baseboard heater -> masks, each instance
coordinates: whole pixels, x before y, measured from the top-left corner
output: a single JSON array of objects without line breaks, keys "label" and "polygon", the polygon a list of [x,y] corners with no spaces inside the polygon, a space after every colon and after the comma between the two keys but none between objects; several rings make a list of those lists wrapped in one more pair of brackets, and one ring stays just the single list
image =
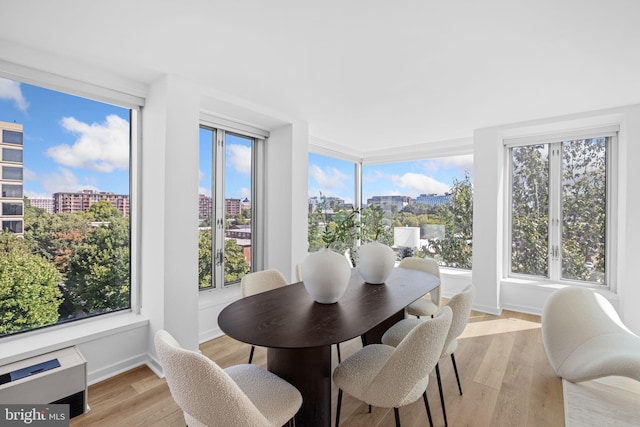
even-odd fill
[{"label": "baseboard heater", "polygon": [[9,364],[0,367],[0,403],[5,404],[70,404],[70,417],[74,417],[83,413],[88,409],[87,402],[87,382],[86,361],[76,347],[69,347]]}]

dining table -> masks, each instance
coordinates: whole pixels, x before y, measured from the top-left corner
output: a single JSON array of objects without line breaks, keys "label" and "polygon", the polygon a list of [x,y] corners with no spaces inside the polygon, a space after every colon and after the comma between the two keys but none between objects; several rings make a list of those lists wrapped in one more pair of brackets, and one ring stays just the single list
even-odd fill
[{"label": "dining table", "polygon": [[352,269],[347,291],[338,302],[331,304],[316,303],[306,290],[303,281],[240,299],[225,307],[219,314],[218,323],[221,330],[229,336],[244,343],[267,348],[267,369],[295,386],[300,392],[303,398],[302,406],[295,419],[297,426],[331,426],[331,377],[332,373],[331,346],[360,336],[364,345],[379,343],[386,330],[404,317],[405,307],[440,285],[440,280],[436,276],[419,270],[396,267],[384,284],[367,284],[356,269]]}]

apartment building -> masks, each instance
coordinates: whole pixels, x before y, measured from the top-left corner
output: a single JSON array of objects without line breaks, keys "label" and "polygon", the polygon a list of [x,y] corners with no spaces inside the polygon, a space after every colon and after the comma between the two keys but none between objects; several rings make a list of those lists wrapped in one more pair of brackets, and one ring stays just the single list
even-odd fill
[{"label": "apartment building", "polygon": [[53,213],[71,213],[75,212],[86,211],[95,203],[107,200],[125,216],[129,216],[129,195],[120,194],[116,194],[112,192],[99,192],[92,190],[84,190],[80,192],[59,192],[53,194]]},{"label": "apartment building", "polygon": [[0,142],[1,153],[0,164],[1,171],[0,180],[0,185],[2,189],[0,196],[0,222],[2,230],[10,231],[22,235],[24,227],[23,176],[23,125],[15,123],[0,122],[1,139]]}]

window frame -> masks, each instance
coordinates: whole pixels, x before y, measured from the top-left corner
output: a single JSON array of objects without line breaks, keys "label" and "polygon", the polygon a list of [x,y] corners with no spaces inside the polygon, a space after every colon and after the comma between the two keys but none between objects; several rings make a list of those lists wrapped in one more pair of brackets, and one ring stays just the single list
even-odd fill
[{"label": "window frame", "polygon": [[[270,135],[268,131],[242,123],[238,123],[228,119],[218,117],[202,111],[200,115],[199,129],[206,129],[212,131],[213,136],[212,159],[212,180],[211,184],[212,194],[212,215],[217,224],[217,210],[222,213],[222,221],[221,225],[223,232],[212,233],[212,282],[210,287],[198,287],[199,292],[204,292],[223,289],[240,284],[239,280],[234,282],[226,283],[224,277],[224,258],[220,268],[216,268],[216,254],[217,248],[224,248],[225,235],[224,231],[225,199],[224,189],[225,181],[225,165],[226,135],[228,134],[251,140],[252,169],[251,174],[251,258],[250,271],[258,271],[263,269],[264,263],[263,239],[259,232],[265,229],[264,208],[264,177],[265,147]],[[212,229],[217,226],[212,225]]]},{"label": "window frame", "polygon": [[[540,284],[557,284],[574,285],[616,291],[616,269],[617,224],[614,218],[618,205],[618,186],[617,173],[620,124],[595,127],[508,138],[503,139],[505,168],[508,174],[505,180],[504,228],[503,257],[503,278],[507,280],[514,279],[519,280],[534,281]],[[547,254],[551,253],[555,246],[562,254],[562,228],[553,226],[554,221],[562,224],[562,142],[597,138],[601,137],[609,138],[606,147],[605,173],[606,199],[605,226],[605,275],[603,284],[592,282],[562,278],[562,256],[553,259],[550,255],[548,261],[548,277],[536,275],[512,272],[512,222],[513,218],[512,203],[513,169],[512,158],[512,149],[518,147],[549,144],[549,212]],[[551,154],[555,149],[556,155]]]},{"label": "window frame", "polygon": [[[141,314],[140,263],[140,255],[141,237],[139,231],[141,227],[140,210],[138,199],[140,192],[142,165],[140,154],[142,150],[142,114],[145,103],[145,98],[127,89],[117,88],[111,88],[54,74],[44,71],[9,63],[0,63],[0,77],[24,84],[30,85],[76,97],[83,98],[96,102],[113,105],[129,111],[129,278],[129,307],[111,311],[105,311],[95,315],[77,318],[70,321],[64,321],[25,330],[3,336],[0,339],[11,339],[16,336],[39,334],[42,329],[55,330],[68,327],[70,323],[88,323],[92,321],[105,322],[112,322],[107,318],[112,318],[117,313],[131,313],[137,315]],[[24,134],[21,142],[3,142],[24,149]],[[24,179],[24,163],[20,168]],[[24,232],[24,220],[21,221],[22,233]]]}]

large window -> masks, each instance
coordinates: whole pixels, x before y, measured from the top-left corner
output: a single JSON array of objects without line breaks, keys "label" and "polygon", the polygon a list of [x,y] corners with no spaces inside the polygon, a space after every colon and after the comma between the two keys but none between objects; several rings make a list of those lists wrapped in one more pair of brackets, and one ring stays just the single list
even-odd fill
[{"label": "large window", "polygon": [[[472,259],[473,193],[471,172],[473,156],[467,155],[360,166],[355,162],[313,153],[309,153],[309,222],[308,227],[309,253],[324,247],[323,233],[335,226],[334,222],[344,219],[354,209],[358,211],[358,238],[362,244],[375,239],[395,248],[399,259],[407,256],[435,257],[442,266],[471,269]],[[333,243],[331,249],[340,252],[346,249],[351,250],[352,260],[357,263],[357,240],[352,243]],[[382,222],[384,231],[371,225]]]},{"label": "large window", "polygon": [[363,221],[367,218],[367,210],[375,209],[383,212],[384,219],[391,227],[387,242],[397,250],[399,258],[412,255],[434,257],[443,266],[470,269],[472,264],[473,193],[471,172],[473,159],[472,155],[465,155],[439,158],[362,166],[362,193]]},{"label": "large window", "polygon": [[[309,152],[308,207],[308,251],[313,252],[317,251],[325,246],[322,235],[325,229],[331,229],[334,225],[335,219],[356,209],[355,183],[356,167],[354,162],[333,157]],[[335,242],[333,249],[342,252],[354,243]]]},{"label": "large window", "polygon": [[511,243],[510,260],[510,271],[512,275],[537,276],[554,280],[607,285],[608,214],[612,198],[609,174],[616,133],[606,132],[588,137],[564,138],[556,142],[534,143],[510,146],[511,192],[510,239]]},{"label": "large window", "polygon": [[253,203],[254,150],[256,142],[255,138],[217,128],[202,126],[200,130],[199,165],[199,289],[213,288],[240,282],[241,278],[253,269],[255,212]]},{"label": "large window", "polygon": [[0,336],[130,308],[130,232],[129,209],[130,175],[131,120],[138,111],[0,78],[1,177],[0,216],[2,227],[0,234]]}]

